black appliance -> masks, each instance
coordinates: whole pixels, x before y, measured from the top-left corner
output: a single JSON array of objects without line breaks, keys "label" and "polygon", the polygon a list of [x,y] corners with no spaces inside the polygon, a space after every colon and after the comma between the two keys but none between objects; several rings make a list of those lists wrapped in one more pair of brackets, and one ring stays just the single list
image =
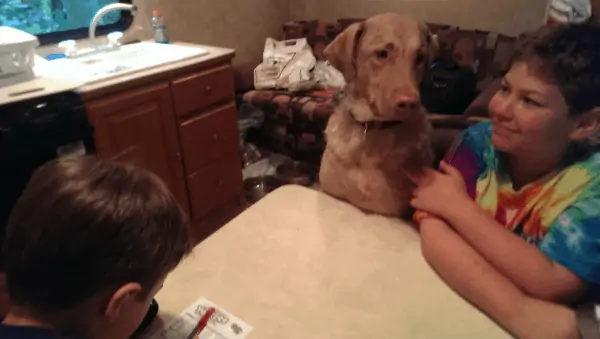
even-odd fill
[{"label": "black appliance", "polygon": [[76,154],[81,155],[95,153],[93,134],[93,128],[88,120],[83,101],[76,92],[65,92],[3,105],[0,105],[0,240],[3,240],[3,231],[14,204],[22,192],[36,168],[48,161],[63,155]]}]

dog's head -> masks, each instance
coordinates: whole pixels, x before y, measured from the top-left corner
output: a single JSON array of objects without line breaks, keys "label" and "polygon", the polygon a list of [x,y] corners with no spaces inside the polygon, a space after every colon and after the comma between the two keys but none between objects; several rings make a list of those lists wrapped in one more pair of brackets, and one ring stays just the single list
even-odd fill
[{"label": "dog's head", "polygon": [[382,14],[369,19],[362,23],[353,24],[343,32],[325,49],[324,54],[334,67],[343,73],[349,85],[350,95],[367,103],[370,109],[354,111],[354,118],[359,121],[393,121],[409,119],[411,115],[420,113],[420,103],[419,86],[427,66],[437,53],[437,43],[435,37],[431,35],[427,27],[414,20],[395,14]]}]

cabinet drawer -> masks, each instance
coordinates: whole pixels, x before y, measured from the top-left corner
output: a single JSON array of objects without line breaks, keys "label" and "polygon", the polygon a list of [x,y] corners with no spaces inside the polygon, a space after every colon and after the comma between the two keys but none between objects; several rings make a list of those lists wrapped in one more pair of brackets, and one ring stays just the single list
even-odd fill
[{"label": "cabinet drawer", "polygon": [[176,79],[172,83],[172,89],[174,100],[175,110],[177,115],[188,115],[198,110],[204,109],[220,102],[234,99],[234,79],[232,67],[229,65],[224,65],[219,67]]},{"label": "cabinet drawer", "polygon": [[181,123],[180,130],[180,135],[183,154],[187,173],[192,173],[204,165],[212,162],[220,158],[224,154],[232,152],[239,148],[239,136],[237,122],[237,113],[235,105],[231,104],[217,109],[213,111],[193,118]]},{"label": "cabinet drawer", "polygon": [[226,203],[241,193],[243,189],[241,165],[238,152],[234,152],[221,160],[201,168],[196,172],[188,177],[188,185],[193,218],[198,219],[214,209]]}]

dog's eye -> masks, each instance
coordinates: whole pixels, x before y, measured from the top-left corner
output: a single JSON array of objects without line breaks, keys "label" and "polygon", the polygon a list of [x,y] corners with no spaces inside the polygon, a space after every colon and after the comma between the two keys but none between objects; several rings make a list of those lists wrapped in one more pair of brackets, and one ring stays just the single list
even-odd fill
[{"label": "dog's eye", "polygon": [[386,50],[380,50],[382,51],[377,51],[376,54],[377,58],[382,59],[387,59],[388,57],[388,51]]}]

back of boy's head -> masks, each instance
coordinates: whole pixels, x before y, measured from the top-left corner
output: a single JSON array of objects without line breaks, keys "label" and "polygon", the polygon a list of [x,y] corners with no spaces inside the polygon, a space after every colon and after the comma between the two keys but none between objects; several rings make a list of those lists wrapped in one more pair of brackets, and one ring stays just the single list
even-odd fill
[{"label": "back of boy's head", "polygon": [[9,291],[13,304],[43,313],[73,309],[85,301],[102,293],[109,293],[130,282],[140,283],[145,294],[179,263],[190,250],[186,217],[177,202],[163,183],[154,175],[142,169],[126,164],[100,161],[90,157],[74,159],[56,160],[41,167],[34,175],[14,208],[8,223],[3,250]]}]

